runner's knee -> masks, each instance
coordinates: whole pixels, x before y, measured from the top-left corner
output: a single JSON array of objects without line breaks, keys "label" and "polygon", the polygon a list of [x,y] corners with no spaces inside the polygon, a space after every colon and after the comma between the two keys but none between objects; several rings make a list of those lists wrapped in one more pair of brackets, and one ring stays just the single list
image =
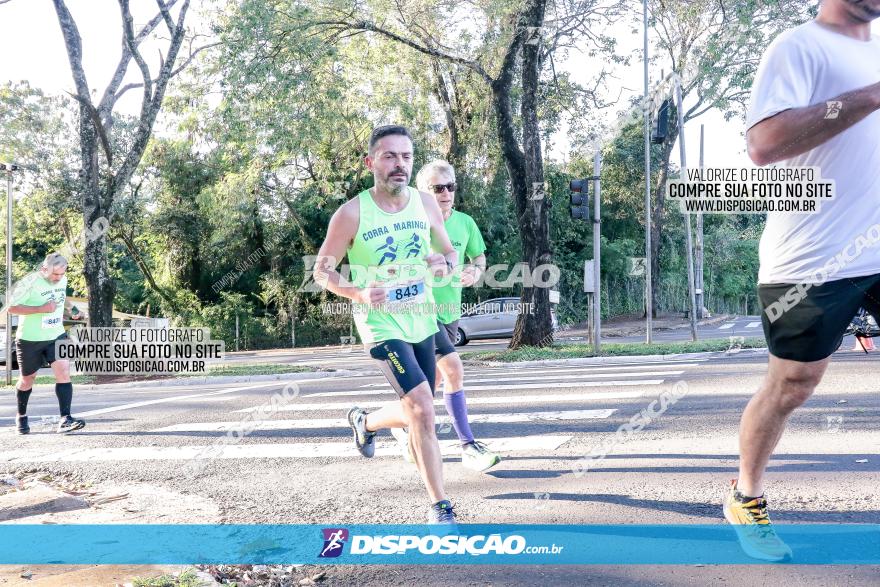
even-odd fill
[{"label": "runner's knee", "polygon": [[821,379],[821,374],[805,370],[803,371],[792,371],[779,375],[771,380],[771,389],[778,400],[779,406],[788,412],[802,405],[810,398]]},{"label": "runner's knee", "polygon": [[410,427],[415,428],[428,428],[433,429],[434,423],[434,408],[431,394],[427,389],[427,384],[422,384],[409,393],[403,403],[405,416]]},{"label": "runner's knee", "polygon": [[69,361],[65,360],[57,360],[52,363],[51,367],[53,371],[56,375],[63,375],[68,376],[70,371]]}]

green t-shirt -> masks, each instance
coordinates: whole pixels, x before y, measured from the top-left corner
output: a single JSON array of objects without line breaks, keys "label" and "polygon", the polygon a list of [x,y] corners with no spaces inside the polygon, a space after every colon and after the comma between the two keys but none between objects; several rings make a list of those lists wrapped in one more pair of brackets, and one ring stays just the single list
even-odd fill
[{"label": "green t-shirt", "polygon": [[411,343],[420,342],[439,331],[432,310],[433,306],[432,288],[425,258],[431,251],[431,238],[430,223],[418,191],[410,188],[408,206],[396,213],[389,213],[381,209],[374,201],[368,190],[358,194],[359,226],[351,246],[347,252],[350,268],[350,281],[357,287],[364,288],[378,281],[387,290],[386,305],[382,308],[354,311],[353,316],[362,340],[366,345],[396,338]]},{"label": "green t-shirt", "polygon": [[54,312],[23,315],[19,316],[19,321],[16,336],[19,340],[34,341],[42,341],[53,340],[64,333],[63,319],[67,282],[66,276],[61,278],[57,283],[50,283],[36,271],[24,278],[13,290],[12,305],[39,306],[53,300],[57,306]]},{"label": "green t-shirt", "polygon": [[[445,227],[453,246],[457,252],[459,264],[463,264],[485,252],[486,247],[480,231],[472,217],[459,211],[454,210],[445,222]],[[453,278],[445,280],[446,284],[441,286],[436,285],[433,289],[435,301],[438,307],[438,319],[445,324],[453,322],[461,317],[461,284],[457,272]],[[434,281],[444,283],[443,278],[439,278]]]}]

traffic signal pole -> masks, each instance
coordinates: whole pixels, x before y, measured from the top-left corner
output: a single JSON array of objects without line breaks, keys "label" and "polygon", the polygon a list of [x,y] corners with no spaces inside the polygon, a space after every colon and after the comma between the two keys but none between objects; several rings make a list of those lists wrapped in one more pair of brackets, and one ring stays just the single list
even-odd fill
[{"label": "traffic signal pole", "polygon": [[601,234],[601,217],[600,213],[601,203],[601,183],[600,179],[601,167],[601,152],[597,149],[594,155],[594,196],[593,235],[594,288],[593,299],[593,318],[594,322],[593,335],[594,354],[598,356],[600,351],[601,342],[601,300],[600,296],[601,280],[600,266]]},{"label": "traffic signal pole", "polygon": [[4,171],[7,176],[7,215],[6,238],[6,294],[5,298],[6,310],[5,377],[7,387],[12,384],[11,370],[12,366],[13,339],[12,334],[12,317],[9,311],[12,299],[12,279],[13,275],[12,264],[12,248],[13,240],[12,236],[13,224],[13,172],[18,171],[18,166],[13,164],[0,164],[0,171]]},{"label": "traffic signal pole", "polygon": [[[600,294],[601,240],[601,153],[598,149],[594,155],[594,176],[582,179],[571,180],[569,185],[570,191],[570,214],[572,219],[587,221],[591,221],[589,208],[590,200],[589,191],[590,181],[593,185],[593,212],[592,216],[593,230],[593,275],[592,308],[592,333],[594,353],[598,355],[601,345],[601,301]],[[586,290],[586,266],[585,262],[585,292]]]},{"label": "traffic signal pole", "polygon": [[[695,284],[693,254],[692,229],[691,217],[690,213],[685,213],[686,245],[687,249],[686,253],[689,291],[691,336],[693,341],[697,341],[697,332],[696,317],[697,311],[695,293]],[[675,79],[675,96],[676,100],[679,132],[680,162],[680,176],[683,181],[688,181],[687,170],[685,140],[685,133],[683,113],[683,104],[680,79],[676,74]]]}]

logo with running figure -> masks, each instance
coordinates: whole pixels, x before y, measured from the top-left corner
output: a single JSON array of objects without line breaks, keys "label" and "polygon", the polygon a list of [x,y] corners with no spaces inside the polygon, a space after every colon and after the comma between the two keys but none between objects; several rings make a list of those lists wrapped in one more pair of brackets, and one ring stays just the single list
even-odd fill
[{"label": "logo with running figure", "polygon": [[422,245],[425,241],[417,233],[413,233],[409,240],[403,245],[407,259],[420,256],[422,249]]},{"label": "logo with running figure", "polygon": [[382,251],[382,256],[379,261],[378,265],[382,265],[385,261],[393,262],[396,260],[397,256],[398,245],[395,244],[393,237],[388,236],[384,244],[380,246],[376,249],[376,253]]},{"label": "logo with running figure", "polygon": [[326,528],[322,530],[324,540],[322,549],[318,558],[333,558],[338,557],[342,554],[344,545],[349,537],[349,530],[342,528]]}]

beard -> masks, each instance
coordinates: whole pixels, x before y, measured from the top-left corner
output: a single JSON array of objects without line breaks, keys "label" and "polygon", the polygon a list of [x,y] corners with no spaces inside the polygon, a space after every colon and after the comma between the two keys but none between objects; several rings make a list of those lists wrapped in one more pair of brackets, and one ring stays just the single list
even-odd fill
[{"label": "beard", "polygon": [[[395,169],[384,178],[382,182],[384,187],[387,192],[395,196],[399,196],[405,193],[409,182],[409,175],[405,170],[399,169]],[[398,183],[393,181],[391,176],[396,173],[403,173],[406,180],[404,183]]]},{"label": "beard", "polygon": [[862,21],[863,22],[870,22],[880,17],[880,7],[873,8],[870,5],[871,0],[844,0],[853,10],[853,16]]}]

